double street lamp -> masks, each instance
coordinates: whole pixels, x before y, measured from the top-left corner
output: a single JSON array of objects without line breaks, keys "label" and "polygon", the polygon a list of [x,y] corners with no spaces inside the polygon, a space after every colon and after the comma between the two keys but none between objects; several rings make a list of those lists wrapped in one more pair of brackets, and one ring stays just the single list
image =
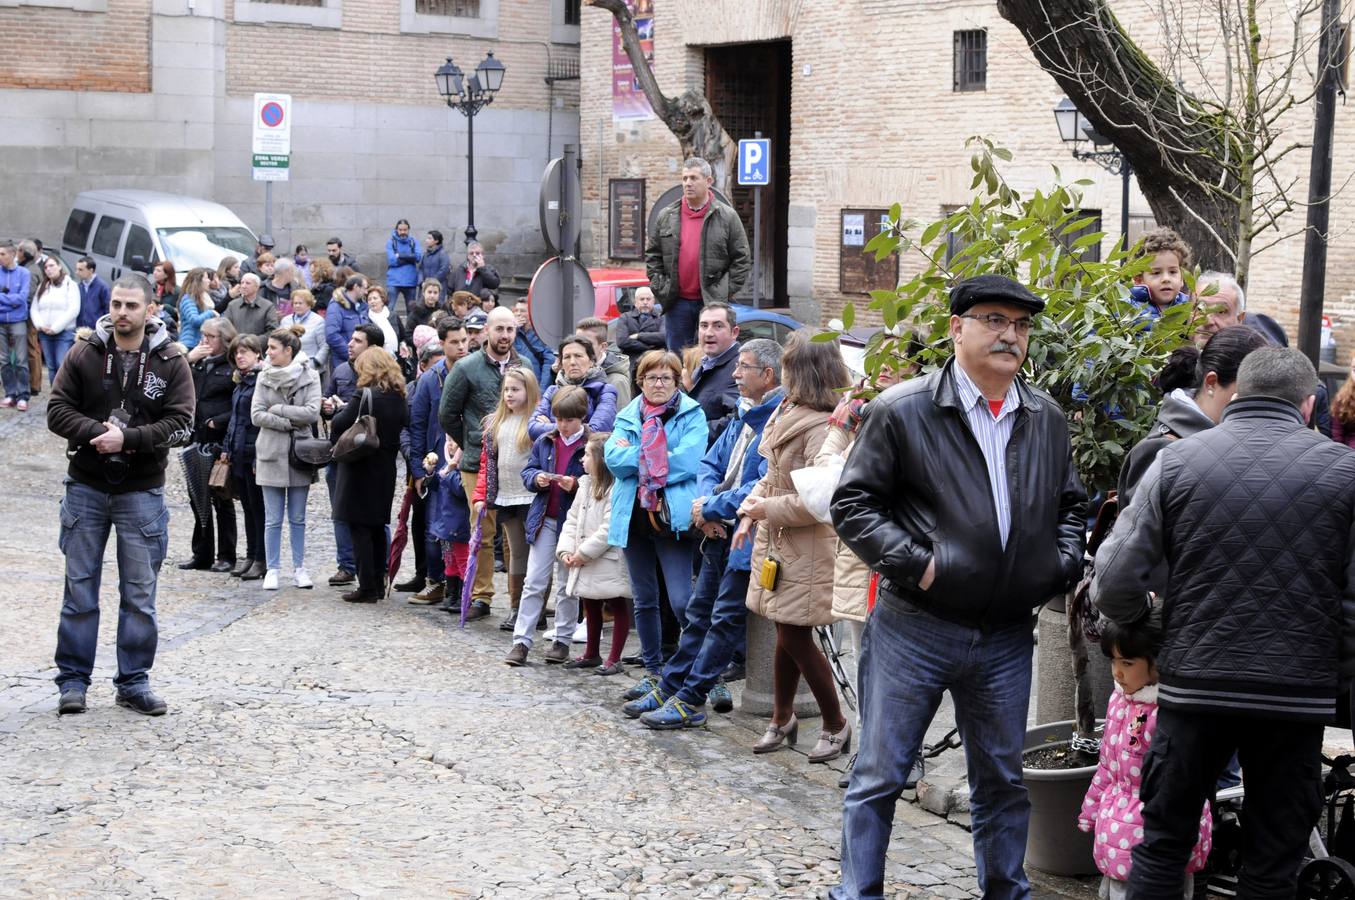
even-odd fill
[{"label": "double street lamp", "polygon": [[[1122,244],[1122,249],[1128,250],[1129,204],[1130,180],[1133,173],[1128,159],[1111,143],[1110,139],[1096,131],[1071,100],[1064,96],[1053,110],[1062,142],[1072,145],[1072,155],[1077,160],[1094,162],[1110,173],[1122,177]],[[1079,144],[1084,140],[1089,141],[1093,149],[1084,151]]]},{"label": "double street lamp", "polygon": [[468,120],[468,222],[465,232],[466,245],[475,240],[478,233],[474,223],[473,123],[475,115],[483,108],[491,103],[502,85],[506,69],[490,50],[486,57],[469,77],[449,57],[434,75],[438,91],[449,107],[460,111]]}]

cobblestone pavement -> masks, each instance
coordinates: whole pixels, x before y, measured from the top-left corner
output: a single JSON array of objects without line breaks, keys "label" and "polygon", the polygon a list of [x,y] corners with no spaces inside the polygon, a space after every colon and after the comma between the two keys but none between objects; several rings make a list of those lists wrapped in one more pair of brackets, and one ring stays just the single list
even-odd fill
[{"label": "cobblestone pavement", "polygon": [[[764,723],[745,715],[713,716],[707,730],[655,734],[620,716],[616,696],[630,680],[587,677],[537,664],[517,671],[501,664],[507,636],[484,623],[459,632],[446,614],[395,602],[351,607],[327,587],[268,595],[220,575],[174,569],[187,554],[190,520],[176,465],[170,474],[171,550],[160,584],[161,644],[152,682],[170,704],[169,716],[147,720],[112,705],[115,574],[106,570],[99,663],[85,716],[56,717],[52,661],[63,574],[55,533],[64,462],[59,441],[42,428],[43,403],[22,418],[10,412],[0,419],[0,634],[0,896],[113,897],[612,897],[819,896],[836,880],[840,814],[836,770],[808,765],[800,751],[755,757],[748,751]],[[901,897],[976,897],[969,833],[910,803],[900,803],[891,857],[891,888]],[[312,501],[310,571],[328,576],[329,540],[322,485]],[[1091,897],[1094,883],[1041,879],[1038,897]]]}]

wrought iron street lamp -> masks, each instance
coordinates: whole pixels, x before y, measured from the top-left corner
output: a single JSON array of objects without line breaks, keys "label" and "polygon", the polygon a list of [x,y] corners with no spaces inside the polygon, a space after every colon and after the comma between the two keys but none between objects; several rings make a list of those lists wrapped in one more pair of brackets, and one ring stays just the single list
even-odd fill
[{"label": "wrought iron street lamp", "polygon": [[467,158],[468,162],[468,222],[465,231],[465,240],[467,244],[475,240],[478,233],[474,223],[474,171],[473,124],[475,115],[492,102],[503,83],[506,67],[489,51],[486,57],[469,77],[448,57],[445,64],[435,72],[435,81],[439,92],[449,107],[458,110],[467,118],[468,126]]},{"label": "wrought iron street lamp", "polygon": [[[1064,96],[1053,110],[1060,136],[1063,142],[1070,144],[1073,157],[1078,160],[1094,162],[1110,173],[1122,176],[1122,240],[1121,245],[1123,249],[1128,249],[1129,205],[1130,180],[1133,173],[1131,165],[1122,152],[1111,143],[1110,139],[1097,132],[1069,98]],[[1080,146],[1083,140],[1090,142],[1093,149],[1084,151]]]}]

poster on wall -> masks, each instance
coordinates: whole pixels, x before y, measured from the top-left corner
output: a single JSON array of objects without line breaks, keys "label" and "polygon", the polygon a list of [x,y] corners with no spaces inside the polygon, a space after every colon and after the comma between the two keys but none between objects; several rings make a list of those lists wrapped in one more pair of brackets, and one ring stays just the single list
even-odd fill
[{"label": "poster on wall", "polygon": [[[615,119],[653,119],[653,111],[636,77],[632,66],[623,46],[619,25],[613,19],[613,114]],[[627,0],[632,12],[645,57],[652,67],[654,59],[654,23],[653,0]]]}]

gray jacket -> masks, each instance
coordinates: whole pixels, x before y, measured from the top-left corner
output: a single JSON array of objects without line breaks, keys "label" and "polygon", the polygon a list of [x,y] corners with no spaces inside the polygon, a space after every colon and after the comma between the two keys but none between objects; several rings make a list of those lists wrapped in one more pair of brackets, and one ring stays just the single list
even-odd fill
[{"label": "gray jacket", "polygon": [[289,464],[292,433],[306,436],[320,419],[321,388],[318,374],[303,353],[299,353],[287,367],[265,366],[258,375],[251,410],[252,423],[260,429],[256,442],[255,482],[260,486],[283,487],[309,486],[315,479],[314,473],[298,471]]},{"label": "gray jacket", "polygon": [[1170,444],[1157,455],[1097,556],[1091,597],[1100,611],[1114,622],[1133,625],[1149,613],[1149,591],[1161,597],[1163,645],[1157,659],[1162,706],[1207,713],[1247,714],[1280,719],[1323,721],[1334,714],[1339,682],[1355,661],[1355,454],[1306,428],[1296,406],[1273,397],[1250,397],[1230,402],[1221,424]]}]

